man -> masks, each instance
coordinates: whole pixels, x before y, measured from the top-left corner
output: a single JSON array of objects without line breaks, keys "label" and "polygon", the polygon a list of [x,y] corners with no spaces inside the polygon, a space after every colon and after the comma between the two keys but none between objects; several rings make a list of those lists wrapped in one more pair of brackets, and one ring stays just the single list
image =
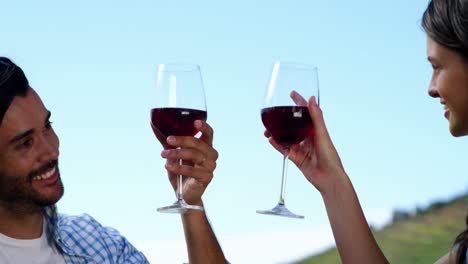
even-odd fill
[{"label": "man", "polygon": [[[59,147],[59,140],[51,125],[50,118],[51,114],[43,104],[39,96],[34,89],[30,87],[27,79],[22,70],[6,57],[0,57],[0,263],[139,263],[149,263],[144,255],[136,249],[122,236],[115,229],[103,227],[89,215],[67,216],[58,214],[55,204],[62,196],[64,191],[58,167]],[[184,184],[185,198],[190,204],[202,205],[201,196],[212,178],[218,154],[212,146],[213,131],[209,125],[199,120],[194,125],[204,134],[201,138],[169,137],[167,142],[160,142],[167,148],[161,155],[168,160],[166,167],[171,178],[178,173],[186,174],[189,170],[192,177]],[[223,253],[203,212],[194,212],[182,216],[190,263],[226,263]],[[195,163],[190,170],[187,165],[180,166],[172,160],[182,159]],[[172,150],[169,146],[180,147],[179,151]]]}]

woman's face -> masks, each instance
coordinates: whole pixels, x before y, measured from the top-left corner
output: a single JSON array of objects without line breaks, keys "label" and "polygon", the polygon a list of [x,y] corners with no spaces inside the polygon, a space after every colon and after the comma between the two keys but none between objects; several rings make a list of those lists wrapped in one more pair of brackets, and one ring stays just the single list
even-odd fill
[{"label": "woman's face", "polygon": [[468,135],[468,60],[464,58],[458,53],[439,44],[427,36],[427,55],[429,60],[433,67],[433,73],[429,88],[429,96],[436,98],[440,98],[441,105],[444,105],[444,116],[448,119],[450,132],[454,136],[459,136]]}]

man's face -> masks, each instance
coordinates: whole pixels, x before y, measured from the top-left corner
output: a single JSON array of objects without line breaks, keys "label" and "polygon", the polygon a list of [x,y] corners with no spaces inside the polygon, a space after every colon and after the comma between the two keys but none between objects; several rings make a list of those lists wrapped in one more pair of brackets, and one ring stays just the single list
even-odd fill
[{"label": "man's face", "polygon": [[0,206],[16,208],[16,207],[37,209],[49,205],[55,204],[63,194],[63,187],[58,170],[59,142],[58,138],[51,126],[49,119],[51,114],[44,106],[40,98],[31,87],[25,97],[15,96],[0,125]]}]

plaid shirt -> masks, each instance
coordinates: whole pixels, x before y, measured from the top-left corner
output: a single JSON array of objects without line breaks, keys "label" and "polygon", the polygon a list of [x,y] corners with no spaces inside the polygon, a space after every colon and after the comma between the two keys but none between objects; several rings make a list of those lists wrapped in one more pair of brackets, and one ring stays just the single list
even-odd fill
[{"label": "plaid shirt", "polygon": [[55,245],[64,257],[67,264],[117,264],[121,263],[130,264],[147,264],[149,263],[145,256],[128,242],[127,239],[120,235],[118,231],[112,228],[104,227],[89,215],[71,216],[58,214],[55,206],[45,207],[46,230],[50,245]]}]

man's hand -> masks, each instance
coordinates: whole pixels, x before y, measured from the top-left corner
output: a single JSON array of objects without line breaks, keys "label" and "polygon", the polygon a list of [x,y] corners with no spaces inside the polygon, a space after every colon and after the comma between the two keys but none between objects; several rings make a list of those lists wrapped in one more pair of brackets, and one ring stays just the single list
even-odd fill
[{"label": "man's hand", "polygon": [[[169,179],[175,191],[177,192],[177,177],[179,174],[185,176],[183,180],[183,197],[186,202],[193,205],[202,205],[201,198],[207,186],[211,181],[213,177],[213,173],[216,167],[216,161],[218,158],[218,152],[212,147],[213,137],[213,129],[205,122],[197,119],[194,123],[194,127],[202,133],[200,138],[184,136],[169,136],[165,141],[161,141],[165,150],[162,151],[161,156],[167,160],[165,167],[168,172]],[[182,162],[178,163],[180,159]]]}]

